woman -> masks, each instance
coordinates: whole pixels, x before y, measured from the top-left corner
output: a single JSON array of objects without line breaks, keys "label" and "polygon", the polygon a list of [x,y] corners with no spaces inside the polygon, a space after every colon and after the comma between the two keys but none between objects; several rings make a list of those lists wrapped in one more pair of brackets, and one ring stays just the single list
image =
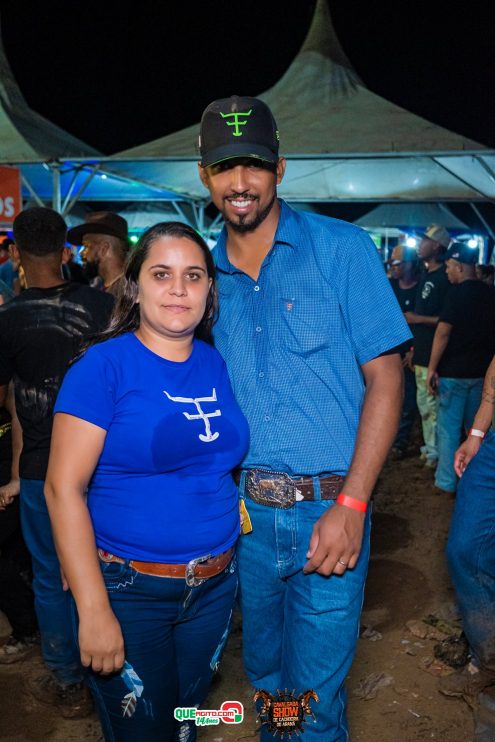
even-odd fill
[{"label": "woman", "polygon": [[78,633],[82,664],[92,669],[89,680],[97,703],[106,740],[195,740],[194,722],[174,722],[174,707],[196,707],[204,701],[212,674],[227,633],[237,582],[233,550],[239,531],[238,498],[230,471],[241,461],[248,444],[247,424],[234,399],[224,362],[209,343],[215,307],[214,265],[206,244],[195,231],[182,223],[156,224],[143,235],[126,268],[124,288],[107,331],[67,372],[56,405],[46,495],[61,564],[75,599],[79,621]]}]

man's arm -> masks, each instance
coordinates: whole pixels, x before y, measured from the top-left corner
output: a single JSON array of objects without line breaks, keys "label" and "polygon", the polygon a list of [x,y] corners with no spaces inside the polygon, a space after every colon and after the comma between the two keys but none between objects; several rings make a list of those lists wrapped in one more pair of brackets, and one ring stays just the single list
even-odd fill
[{"label": "man's arm", "polygon": [[[471,430],[480,431],[485,434],[489,429],[493,418],[495,406],[495,358],[494,356],[485,376],[481,404],[475,416]],[[454,468],[458,476],[461,477],[470,461],[476,456],[482,443],[482,438],[475,435],[469,435],[456,452],[454,460]]]},{"label": "man's arm", "polygon": [[406,321],[409,325],[418,324],[424,324],[430,326],[434,326],[438,323],[439,317],[437,316],[432,316],[420,315],[411,311],[403,313]]},{"label": "man's arm", "polygon": [[427,373],[426,383],[430,394],[436,394],[438,382],[438,377],[437,368],[448,344],[453,327],[450,323],[440,321],[435,332]]},{"label": "man's arm", "polygon": [[[396,435],[403,400],[403,374],[400,356],[396,354],[376,358],[362,366],[366,387],[355,449],[350,468],[344,484],[343,493],[364,503],[368,502],[383,464]],[[314,525],[304,572],[317,572],[323,575],[342,574],[347,567],[352,569],[356,564],[361,548],[365,514],[335,503]]]}]

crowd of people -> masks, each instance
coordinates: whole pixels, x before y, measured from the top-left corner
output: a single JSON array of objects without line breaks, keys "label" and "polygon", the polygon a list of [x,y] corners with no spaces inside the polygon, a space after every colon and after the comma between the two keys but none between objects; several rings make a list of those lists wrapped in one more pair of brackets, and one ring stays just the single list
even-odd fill
[{"label": "crowd of people", "polygon": [[[451,240],[444,227],[428,227],[417,251],[399,244],[392,253],[389,282],[374,244],[365,232],[345,222],[294,210],[276,195],[285,170],[276,123],[268,106],[258,99],[235,96],[210,103],[201,120],[199,176],[226,225],[212,254],[198,232],[180,222],[154,224],[130,250],[125,220],[110,212],[95,212],[68,233],[63,217],[48,208],[27,208],[15,218],[9,259],[22,270],[26,288],[0,308],[0,448],[3,452],[0,487],[0,606],[12,625],[12,636],[0,648],[0,662],[13,662],[29,654],[39,632],[46,671],[31,680],[30,691],[40,701],[54,704],[65,718],[84,718],[96,706],[106,740],[194,741],[197,731],[193,716],[173,714],[176,708],[196,710],[204,701],[225,644],[236,598],[242,610],[245,669],[252,686],[273,700],[281,688],[307,695],[304,739],[340,742],[348,738],[345,681],[355,653],[368,561],[373,488],[387,455],[405,456],[417,408],[421,415],[424,465],[435,469],[438,492],[458,494],[447,554],[472,652],[471,664],[442,691],[469,698],[495,682],[493,480],[493,434],[489,433],[495,398],[495,291],[488,267],[477,277],[477,252]],[[275,718],[261,715],[260,739],[278,739],[281,728]],[[77,270],[66,242],[83,246],[85,271]]]}]

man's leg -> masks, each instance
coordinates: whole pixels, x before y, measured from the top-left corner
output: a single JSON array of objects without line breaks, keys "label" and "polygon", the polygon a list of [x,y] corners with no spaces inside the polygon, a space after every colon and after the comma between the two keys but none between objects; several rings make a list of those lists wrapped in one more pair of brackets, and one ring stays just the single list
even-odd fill
[{"label": "man's leg", "polygon": [[35,605],[41,637],[43,657],[47,666],[53,671],[56,681],[62,685],[71,685],[79,682],[84,678],[72,629],[69,592],[63,592],[60,571],[60,567],[53,541],[50,521],[43,492],[44,482],[39,480],[21,480],[21,492],[20,496],[22,529],[26,544],[32,556],[33,568],[33,588],[35,595]]},{"label": "man's leg", "polygon": [[439,455],[438,464],[435,475],[435,486],[447,492],[455,492],[457,483],[457,477],[453,466],[455,453],[460,443],[466,403],[468,392],[468,386],[463,379],[447,378],[441,377],[439,383],[438,443],[438,451]]},{"label": "man's leg", "polygon": [[481,402],[484,378],[480,378],[478,379],[470,379],[464,414],[464,428],[467,434],[472,425]]},{"label": "man's leg", "polygon": [[421,417],[423,437],[425,446],[424,451],[428,463],[434,464],[438,458],[437,439],[437,415],[438,405],[437,398],[429,393],[426,385],[427,367],[416,366],[415,370],[417,393],[417,404]]},{"label": "man's leg", "polygon": [[464,627],[476,664],[495,681],[495,432],[489,432],[478,453],[468,466],[459,483],[447,548],[449,570],[456,592]]},{"label": "man's leg", "polygon": [[393,449],[397,449],[404,452],[408,445],[413,424],[416,416],[417,410],[416,393],[417,395],[415,375],[409,368],[404,368],[404,397],[400,422],[396,438],[393,445]]}]

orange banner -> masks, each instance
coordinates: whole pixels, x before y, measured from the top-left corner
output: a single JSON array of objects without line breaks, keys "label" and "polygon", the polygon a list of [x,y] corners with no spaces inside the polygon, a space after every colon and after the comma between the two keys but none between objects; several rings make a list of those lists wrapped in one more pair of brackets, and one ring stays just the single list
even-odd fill
[{"label": "orange banner", "polygon": [[5,225],[10,225],[22,209],[21,186],[21,180],[19,168],[9,167],[0,167],[0,224]]}]

